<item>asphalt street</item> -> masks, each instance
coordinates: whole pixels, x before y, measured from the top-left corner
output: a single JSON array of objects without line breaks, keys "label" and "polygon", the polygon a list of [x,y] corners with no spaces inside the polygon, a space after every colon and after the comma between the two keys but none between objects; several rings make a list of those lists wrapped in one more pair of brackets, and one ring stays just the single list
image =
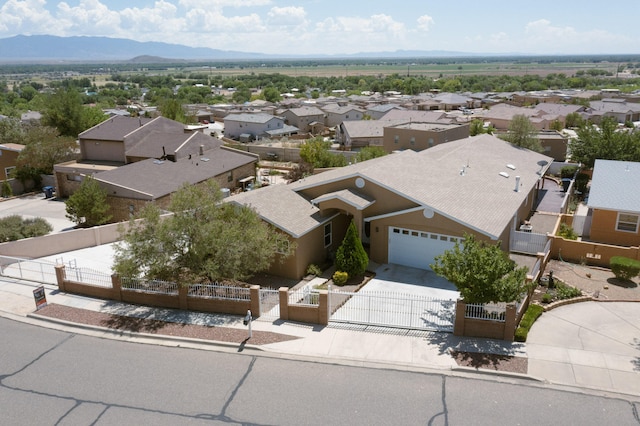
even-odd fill
[{"label": "asphalt street", "polygon": [[466,377],[462,374],[400,371],[388,368],[374,369],[288,360],[248,353],[227,353],[139,344],[97,338],[48,329],[0,318],[0,341],[12,343],[0,345],[0,410],[3,424],[17,425],[80,424],[112,425],[131,424],[268,424],[272,425],[329,424],[371,425],[376,424],[520,424],[639,425],[639,401],[604,395],[570,392],[512,378],[483,380],[481,376]]}]

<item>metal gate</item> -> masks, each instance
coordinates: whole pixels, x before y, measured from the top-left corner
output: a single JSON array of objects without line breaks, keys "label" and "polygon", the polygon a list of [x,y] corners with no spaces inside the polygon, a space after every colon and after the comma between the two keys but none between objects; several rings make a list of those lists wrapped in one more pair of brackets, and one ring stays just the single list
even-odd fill
[{"label": "metal gate", "polygon": [[453,332],[456,300],[437,299],[408,293],[384,292],[377,291],[352,293],[332,290],[329,294],[331,314],[330,321],[357,324],[409,329],[438,331]]},{"label": "metal gate", "polygon": [[265,287],[261,287],[259,291],[260,297],[260,310],[261,316],[257,319],[263,319],[271,321],[280,318],[279,291],[280,290],[276,289]]},{"label": "metal gate", "polygon": [[6,256],[0,256],[0,275],[2,276],[15,278],[49,284],[57,284],[56,274],[55,269],[56,263],[38,260],[14,257]]}]

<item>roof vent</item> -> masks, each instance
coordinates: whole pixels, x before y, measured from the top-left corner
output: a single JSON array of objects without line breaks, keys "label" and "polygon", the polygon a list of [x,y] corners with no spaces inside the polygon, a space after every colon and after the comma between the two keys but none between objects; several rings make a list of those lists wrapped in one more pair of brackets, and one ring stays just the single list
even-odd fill
[{"label": "roof vent", "polygon": [[206,162],[210,161],[210,159],[206,157],[201,157],[200,160],[204,162]]},{"label": "roof vent", "polygon": [[506,167],[512,170],[515,170],[516,169],[515,165],[511,164],[507,164]]},{"label": "roof vent", "polygon": [[503,177],[508,178],[509,176],[509,174],[505,172],[500,172],[499,175]]}]

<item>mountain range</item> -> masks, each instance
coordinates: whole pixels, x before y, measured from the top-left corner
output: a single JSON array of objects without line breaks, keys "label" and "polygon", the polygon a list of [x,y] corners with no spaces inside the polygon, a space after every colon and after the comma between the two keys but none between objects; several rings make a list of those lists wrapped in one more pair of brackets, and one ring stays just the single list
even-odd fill
[{"label": "mountain range", "polygon": [[149,62],[157,62],[162,59],[177,61],[255,60],[317,58],[407,58],[430,57],[481,56],[462,52],[438,51],[413,51],[399,50],[391,52],[365,52],[347,55],[294,55],[286,53],[276,55],[251,52],[245,52],[188,46],[158,42],[140,42],[128,39],[84,36],[63,37],[47,35],[17,36],[0,39],[0,62],[9,63],[24,63],[60,61],[81,62],[97,62],[104,61],[125,62],[147,58]]}]

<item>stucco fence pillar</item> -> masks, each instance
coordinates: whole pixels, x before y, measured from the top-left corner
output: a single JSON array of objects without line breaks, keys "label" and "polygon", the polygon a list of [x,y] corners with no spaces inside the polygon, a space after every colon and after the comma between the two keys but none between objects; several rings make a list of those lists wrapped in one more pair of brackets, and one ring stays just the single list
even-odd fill
[{"label": "stucco fence pillar", "polygon": [[515,304],[511,303],[506,306],[504,321],[499,321],[488,319],[466,318],[466,309],[467,305],[463,300],[459,299],[456,304],[456,309],[454,327],[454,336],[475,337],[488,338],[509,341],[513,341],[517,324],[517,309]]}]

